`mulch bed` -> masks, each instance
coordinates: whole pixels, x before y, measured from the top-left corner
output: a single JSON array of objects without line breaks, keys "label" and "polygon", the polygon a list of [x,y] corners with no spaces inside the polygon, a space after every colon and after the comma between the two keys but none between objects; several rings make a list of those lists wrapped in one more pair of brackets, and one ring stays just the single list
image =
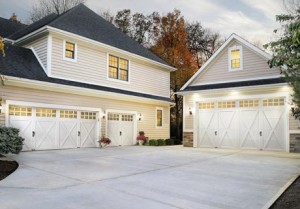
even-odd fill
[{"label": "mulch bed", "polygon": [[269,209],[299,209],[300,207],[300,175],[293,183],[276,201]]},{"label": "mulch bed", "polygon": [[[5,178],[12,173],[18,168],[18,163],[15,161],[0,160],[0,181]],[[3,157],[1,154],[0,157]]]}]

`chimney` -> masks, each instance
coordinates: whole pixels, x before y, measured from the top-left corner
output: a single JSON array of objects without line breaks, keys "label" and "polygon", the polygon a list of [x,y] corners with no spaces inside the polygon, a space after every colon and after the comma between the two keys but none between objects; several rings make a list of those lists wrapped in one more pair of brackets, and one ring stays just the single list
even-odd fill
[{"label": "chimney", "polygon": [[17,20],[17,16],[14,12],[10,18],[11,21],[16,22],[20,22]]}]

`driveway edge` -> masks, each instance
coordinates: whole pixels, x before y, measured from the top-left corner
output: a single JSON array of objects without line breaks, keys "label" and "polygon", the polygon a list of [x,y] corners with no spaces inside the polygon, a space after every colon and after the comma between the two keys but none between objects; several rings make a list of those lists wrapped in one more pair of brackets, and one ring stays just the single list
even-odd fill
[{"label": "driveway edge", "polygon": [[280,188],[278,192],[265,204],[263,208],[262,206],[262,209],[269,209],[275,202],[286,190],[299,176],[300,175],[296,175],[292,177],[284,186]]}]

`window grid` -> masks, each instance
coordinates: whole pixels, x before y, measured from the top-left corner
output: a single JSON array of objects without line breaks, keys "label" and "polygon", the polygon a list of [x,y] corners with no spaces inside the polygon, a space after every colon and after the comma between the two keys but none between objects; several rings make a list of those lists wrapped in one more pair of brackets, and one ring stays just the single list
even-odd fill
[{"label": "window grid", "polygon": [[14,116],[32,116],[32,108],[19,106],[9,106],[9,115]]},{"label": "window grid", "polygon": [[200,103],[199,104],[199,109],[214,109],[214,105],[215,107],[214,102],[202,102]]},{"label": "window grid", "polygon": [[231,68],[233,69],[240,68],[240,50],[238,49],[234,50],[232,50],[231,53]]},{"label": "window grid", "polygon": [[268,99],[263,99],[263,105],[264,107],[273,106],[284,106],[284,98],[270,98]]},{"label": "window grid", "polygon": [[117,79],[120,80],[124,81],[128,81],[128,71],[129,65],[128,60],[124,59],[111,55],[109,55],[109,78]]},{"label": "window grid", "polygon": [[65,57],[67,58],[74,59],[75,57],[75,45],[74,43],[66,42],[65,45]]},{"label": "window grid", "polygon": [[47,117],[52,118],[50,117],[55,118],[56,116],[56,110],[44,108],[37,108],[36,111],[36,116],[39,117]]},{"label": "window grid", "polygon": [[96,118],[96,112],[81,112],[81,119],[95,120]]},{"label": "window grid", "polygon": [[236,101],[222,101],[218,102],[218,108],[235,108],[236,106]]},{"label": "window grid", "polygon": [[122,121],[133,121],[133,115],[122,115]]},{"label": "window grid", "polygon": [[158,127],[162,127],[162,110],[158,109],[157,109],[156,113],[157,111],[156,116],[156,122],[157,122],[156,126]]},{"label": "window grid", "polygon": [[108,116],[108,120],[112,120],[117,121],[119,120],[119,114],[109,113]]},{"label": "window grid", "polygon": [[75,118],[76,120],[77,116],[77,111],[69,110],[60,110],[60,118]]},{"label": "window grid", "polygon": [[239,104],[241,108],[254,107],[258,107],[259,105],[259,100],[257,99],[253,99],[255,100],[241,100],[240,99]]}]

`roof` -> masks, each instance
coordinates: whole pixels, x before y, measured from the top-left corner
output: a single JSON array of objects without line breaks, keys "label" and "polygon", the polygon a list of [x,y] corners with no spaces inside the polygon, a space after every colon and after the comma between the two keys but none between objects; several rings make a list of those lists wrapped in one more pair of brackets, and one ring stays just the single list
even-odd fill
[{"label": "roof", "polygon": [[237,34],[234,33],[230,35],[230,36],[222,46],[204,63],[201,67],[185,84],[180,90],[181,91],[187,88],[201,73],[203,71],[208,67],[211,62],[213,62],[216,57],[230,44],[232,40],[236,40],[238,41],[253,51],[267,60],[269,60],[271,59],[271,55],[262,50],[255,46],[251,44],[251,43],[237,35]]},{"label": "roof", "polygon": [[26,79],[64,85],[84,88],[115,93],[146,98],[170,102],[170,98],[135,92],[114,88],[96,85],[87,84],[83,83],[59,79],[48,77],[42,68],[34,54],[31,50],[26,48],[9,45],[5,45],[5,50],[6,56],[4,57],[0,56],[0,74],[8,76],[16,77]]},{"label": "roof", "polygon": [[0,36],[6,38],[12,34],[26,27],[28,26],[26,25],[21,23],[15,22],[11,20],[0,17]]},{"label": "roof", "polygon": [[263,79],[257,80],[253,80],[236,82],[222,83],[205,85],[191,86],[186,87],[185,89],[180,92],[184,92],[197,91],[206,90],[212,90],[217,89],[232,88],[236,87],[255,86],[260,86],[264,85],[275,84],[286,83],[286,81],[281,77],[277,78]]},{"label": "roof", "polygon": [[71,9],[60,15],[52,14],[30,25],[25,29],[14,34],[9,38],[16,40],[44,26],[48,26],[68,32],[106,44],[126,51],[152,60],[168,66],[170,65],[134,40],[122,32],[113,25],[97,14],[84,5],[80,3],[79,5]]}]

